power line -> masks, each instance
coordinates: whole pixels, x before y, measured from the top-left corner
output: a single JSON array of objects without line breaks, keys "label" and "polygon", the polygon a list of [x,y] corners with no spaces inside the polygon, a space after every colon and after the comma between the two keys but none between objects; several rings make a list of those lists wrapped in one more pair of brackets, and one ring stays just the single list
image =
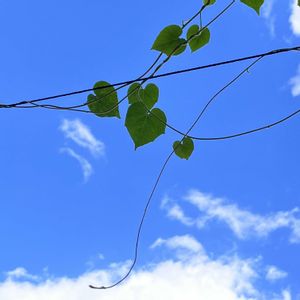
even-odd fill
[{"label": "power line", "polygon": [[[41,107],[54,109],[77,110],[72,107],[63,107],[51,105],[38,105],[37,103],[80,94],[113,87],[117,88],[117,90],[136,82],[144,83],[150,80],[192,72],[200,70],[212,68],[255,59],[252,63],[216,93],[207,103],[201,111],[186,133],[184,133],[165,123],[165,125],[183,136],[181,142],[185,137],[189,137],[195,140],[208,141],[229,139],[249,134],[270,128],[284,122],[300,113],[300,109],[282,119],[271,124],[247,131],[231,135],[220,137],[197,137],[189,135],[189,134],[199,121],[208,108],[219,95],[235,82],[256,63],[265,57],[293,51],[300,51],[300,46],[295,46],[297,47],[282,48],[262,53],[244,57],[193,67],[160,74],[155,73],[170,59],[172,54],[167,57],[154,71],[150,76],[146,76],[152,69],[162,56],[162,53],[158,56],[152,65],[147,70],[145,73],[136,79],[127,81],[120,82],[96,88],[91,88],[45,97],[35,99],[27,101],[21,101],[11,104],[0,104],[0,108],[26,108]],[[114,284],[106,287],[99,287],[90,286],[91,288],[102,289],[112,288],[123,282],[131,273],[137,261],[138,257],[139,241],[140,241],[143,224],[155,192],[163,174],[167,166],[175,151],[175,148],[167,157],[156,179],[145,206],[139,225],[136,239],[134,259],[129,271],[118,281]],[[185,27],[202,12],[206,5],[204,5],[189,21],[181,27]],[[218,16],[213,19],[206,27],[213,22],[216,18],[222,14],[222,11]],[[88,103],[86,103],[75,106],[80,108]],[[127,98],[126,95],[119,103]],[[32,104],[32,107],[25,105]],[[231,5],[236,1],[232,1]],[[174,49],[174,52],[178,49]]]},{"label": "power line", "polygon": [[[151,79],[155,78],[155,75],[164,64],[169,61],[172,56],[182,45],[177,45],[173,50],[164,60],[163,62],[159,64],[150,76],[144,77],[155,65],[159,60],[164,53],[160,53],[160,54],[148,70],[142,75],[136,79],[117,83],[104,86],[71,92],[37,99],[33,100],[23,101],[13,104],[6,106],[6,108],[15,107],[20,105],[33,104],[33,106],[28,108],[38,107],[53,109],[59,109],[76,111],[83,112],[87,112],[89,111],[79,110],[76,109],[87,105],[89,102],[85,102],[82,104],[77,105],[68,107],[64,107],[52,105],[37,105],[34,103],[53,99],[65,97],[83,93],[107,88],[112,87],[118,87],[117,90],[118,90],[132,83],[137,82],[141,82],[142,84]],[[220,17],[234,4],[236,0],[232,0],[227,6],[203,27],[199,30],[198,34],[213,23]],[[183,29],[199,15],[200,15],[205,8],[210,5],[208,1],[201,7],[199,11],[184,24],[180,27]],[[116,106],[112,107],[109,111],[99,112],[99,114],[104,114],[108,113],[113,110],[121,103],[127,98],[125,97],[118,102]],[[96,100],[100,101],[111,93],[109,93],[100,98]],[[186,43],[193,38],[196,34],[187,39]],[[26,106],[21,108],[27,108]]]},{"label": "power line", "polygon": [[0,104],[0,108],[12,108],[17,106],[24,105],[32,103],[36,103],[50,100],[72,96],[89,92],[96,90],[104,89],[112,87],[116,87],[124,85],[128,85],[137,82],[141,82],[147,80],[156,79],[171,76],[207,69],[226,65],[258,58],[263,57],[271,56],[279,54],[284,53],[295,51],[300,51],[300,46],[293,46],[295,47],[283,48],[275,49],[270,51],[248,56],[244,57],[237,58],[229,60],[217,62],[205,65],[198,66],[174,71],[145,77],[141,77],[136,79],[116,83],[109,85],[96,88],[91,88],[60,94],[39,98],[31,100],[24,101],[20,101],[12,104]]}]

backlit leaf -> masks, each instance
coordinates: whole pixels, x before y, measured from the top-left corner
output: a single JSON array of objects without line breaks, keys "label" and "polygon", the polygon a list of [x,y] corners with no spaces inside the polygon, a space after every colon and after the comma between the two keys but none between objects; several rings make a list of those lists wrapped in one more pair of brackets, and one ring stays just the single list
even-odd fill
[{"label": "backlit leaf", "polygon": [[127,112],[125,124],[131,137],[133,140],[135,145],[135,149],[141,146],[149,143],[153,141],[161,135],[165,133],[166,123],[167,121],[164,112],[157,108],[152,109],[150,114],[142,102],[136,102],[130,106]]},{"label": "backlit leaf", "polygon": [[[189,45],[192,52],[194,52],[209,43],[210,39],[210,32],[208,28],[204,28],[199,34],[197,34],[200,30],[199,26],[197,25],[192,25],[189,29],[187,33],[187,38],[189,41]],[[193,36],[194,36],[192,39],[190,38]]]},{"label": "backlit leaf", "polygon": [[129,88],[127,94],[128,100],[130,104],[132,104],[139,101],[139,91],[142,87],[140,83],[133,83]]},{"label": "backlit leaf", "polygon": [[[92,94],[88,95],[88,106],[91,112],[95,114],[100,117],[115,117],[120,118],[119,110],[118,105],[118,98],[117,93],[113,86],[112,86],[108,83],[104,81],[99,81],[101,82],[97,82],[94,86],[94,91],[95,95]],[[105,87],[103,86],[109,86],[106,88],[100,89],[96,89],[98,88]]]},{"label": "backlit leaf", "polygon": [[188,160],[194,150],[194,143],[192,139],[187,137],[185,137],[182,141],[178,141],[174,142],[173,147],[173,149],[176,155],[181,158],[184,159]]},{"label": "backlit leaf", "polygon": [[[178,55],[182,53],[186,48],[186,40],[181,38],[180,37],[182,33],[182,29],[180,26],[176,25],[171,25],[166,27],[165,27],[159,34],[154,43],[152,47],[153,50],[156,50],[164,53],[167,55]],[[175,52],[173,51],[177,49]]]},{"label": "backlit leaf", "polygon": [[264,4],[264,0],[241,0],[241,2],[252,8],[256,11],[259,16],[260,13],[260,9],[263,4]]},{"label": "backlit leaf", "polygon": [[159,96],[159,88],[154,84],[149,84],[143,89],[141,85],[138,83],[133,83],[129,88],[127,93],[129,102],[131,104],[141,101],[146,105],[148,109],[151,109],[155,104],[158,100]]}]

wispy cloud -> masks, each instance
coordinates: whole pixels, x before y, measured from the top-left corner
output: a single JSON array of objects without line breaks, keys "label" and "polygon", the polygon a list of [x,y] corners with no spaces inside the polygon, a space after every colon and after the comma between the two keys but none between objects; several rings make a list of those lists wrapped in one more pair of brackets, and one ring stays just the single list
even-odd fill
[{"label": "wispy cloud", "polygon": [[65,148],[61,148],[60,151],[61,153],[65,153],[67,154],[78,161],[82,169],[83,174],[84,178],[84,181],[87,182],[91,175],[92,175],[93,171],[92,165],[89,162],[89,161],[77,153],[72,149],[67,147],[63,147]]},{"label": "wispy cloud", "polygon": [[37,281],[41,278],[39,276],[33,275],[28,272],[25,268],[19,267],[15,269],[4,273],[7,278],[7,280],[11,281],[26,280],[33,281]]},{"label": "wispy cloud", "polygon": [[[104,143],[95,137],[89,127],[83,123],[80,119],[68,120],[70,119],[63,119],[59,128],[63,133],[66,139],[69,139],[79,146],[86,149],[95,157],[105,156],[105,147]],[[64,147],[60,149],[60,153],[66,153],[73,158],[78,161],[82,169],[83,174],[85,183],[87,182],[93,172],[93,168],[90,162],[81,154],[74,150],[70,147]]]},{"label": "wispy cloud", "polygon": [[282,293],[282,298],[277,300],[292,300],[292,297],[290,291],[286,289],[286,291],[285,289]]},{"label": "wispy cloud", "polygon": [[172,250],[177,249],[182,249],[187,250],[194,253],[203,253],[203,250],[204,251],[202,246],[195,238],[190,235],[185,235],[181,236],[175,236],[171,238],[167,239],[158,238],[151,246],[150,248],[154,249],[158,247],[165,246],[170,249]]},{"label": "wispy cloud", "polygon": [[275,266],[268,266],[266,270],[266,279],[269,281],[274,282],[280,279],[286,278],[288,275],[288,273],[279,269]]},{"label": "wispy cloud", "polygon": [[[168,216],[179,221],[184,224],[190,226],[196,226],[200,229],[210,221],[217,220],[225,223],[239,239],[246,239],[254,236],[257,237],[266,237],[273,232],[282,228],[287,228],[291,230],[290,242],[295,243],[300,243],[300,218],[296,217],[299,212],[298,208],[288,211],[281,211],[264,215],[256,214],[244,209],[239,208],[236,204],[228,204],[224,199],[214,197],[196,190],[191,190],[184,199],[184,200],[197,208],[199,212],[199,216],[195,218],[188,217],[181,206],[174,201],[167,198],[168,200],[164,199],[162,208],[166,211]],[[179,209],[181,213],[179,217],[174,214],[170,214],[174,207],[175,206]],[[189,220],[188,224],[182,220]]]},{"label": "wispy cloud", "polygon": [[295,76],[290,79],[291,91],[293,96],[295,97],[300,95],[300,64],[298,67],[297,74]]},{"label": "wispy cloud", "polygon": [[88,268],[88,270],[91,270],[96,268],[96,267],[99,263],[101,261],[105,259],[105,257],[102,253],[98,253],[98,254],[91,257],[90,258],[86,263],[86,265]]},{"label": "wispy cloud", "polygon": [[107,300],[120,299],[124,300],[141,299],[145,300],[162,299],[183,300],[181,299],[196,300],[202,299],[209,300],[257,300],[261,299],[280,300],[288,300],[290,295],[288,291],[279,291],[277,296],[272,293],[272,297],[266,297],[266,293],[256,286],[259,276],[255,261],[247,259],[241,259],[236,256],[224,258],[210,258],[197,240],[191,236],[176,236],[168,239],[160,239],[162,246],[166,246],[170,251],[178,249],[186,248],[188,252],[192,250],[193,254],[182,259],[171,256],[154,264],[142,266],[126,281],[121,285],[106,292],[96,292],[88,288],[88,284],[101,285],[110,284],[119,278],[129,267],[128,262],[112,264],[106,269],[87,272],[75,278],[65,277],[58,278],[50,277],[40,282],[26,282],[15,281],[8,278],[0,283],[0,299],[7,300],[63,300],[67,299],[78,300]]},{"label": "wispy cloud", "polygon": [[196,225],[195,224],[195,220],[189,217],[187,217],[182,209],[178,204],[174,203],[166,196],[162,201],[161,204],[161,208],[166,210],[167,214],[167,216],[171,219],[179,220],[179,221],[185,225],[190,226]]},{"label": "wispy cloud", "polygon": [[85,148],[89,150],[92,155],[97,156],[103,156],[105,153],[105,147],[104,143],[96,138],[92,133],[88,126],[85,125],[82,121],[78,119],[72,120],[64,119],[61,124],[59,128],[64,134],[66,138],[70,139],[78,145]]},{"label": "wispy cloud", "polygon": [[294,35],[295,34],[296,36],[300,36],[300,8],[297,4],[297,1],[299,0],[291,0],[291,13],[289,21],[290,21],[291,29]]},{"label": "wispy cloud", "polygon": [[262,8],[262,12],[261,14],[262,16],[265,20],[271,36],[274,37],[275,37],[276,34],[275,29],[275,24],[276,18],[274,14],[274,8],[275,0],[269,0],[265,1],[264,5]]}]

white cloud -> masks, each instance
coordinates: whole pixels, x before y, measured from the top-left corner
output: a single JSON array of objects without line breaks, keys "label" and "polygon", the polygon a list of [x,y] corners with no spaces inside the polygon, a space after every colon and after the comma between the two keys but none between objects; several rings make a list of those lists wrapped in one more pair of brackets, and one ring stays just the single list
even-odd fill
[{"label": "white cloud", "polygon": [[93,172],[93,170],[92,166],[87,159],[76,153],[73,149],[66,147],[65,148],[61,148],[60,150],[62,153],[66,153],[78,161],[82,169],[83,174],[85,182],[89,179]]},{"label": "white cloud", "polygon": [[275,266],[268,266],[266,270],[266,278],[267,280],[272,282],[276,281],[280,279],[286,278],[288,275],[288,273],[279,269]]},{"label": "white cloud", "polygon": [[171,238],[167,239],[158,238],[151,246],[152,249],[159,247],[164,246],[172,250],[176,249],[180,249],[187,250],[193,253],[201,253],[204,251],[202,245],[193,237],[189,235],[186,235],[182,236],[175,236]]},{"label": "white cloud", "polygon": [[292,300],[292,298],[291,294],[288,290],[284,290],[282,293],[282,300]]},{"label": "white cloud", "polygon": [[292,297],[290,291],[286,289],[287,290],[283,290],[280,296],[274,296],[276,297],[272,300],[292,300]]},{"label": "white cloud", "polygon": [[105,153],[105,147],[104,143],[99,140],[94,136],[89,128],[78,119],[72,120],[64,119],[61,124],[59,128],[64,134],[66,138],[70,139],[76,143],[78,145],[87,149],[91,152],[92,155],[97,156],[103,156]]},{"label": "white cloud", "polygon": [[269,18],[272,14],[275,1],[276,0],[266,0],[262,8],[262,16],[265,18]]},{"label": "white cloud", "polygon": [[291,91],[293,96],[295,97],[300,95],[300,66],[299,64],[297,74],[292,78],[290,79]]},{"label": "white cloud", "polygon": [[[186,299],[191,300],[197,300],[201,299],[210,300],[261,300],[266,298],[260,288],[255,287],[256,282],[259,278],[256,262],[252,260],[243,260],[235,256],[231,257],[212,259],[207,255],[199,242],[191,236],[176,236],[169,239],[160,239],[169,249],[186,248],[190,254],[183,260],[179,258],[166,259],[154,264],[142,267],[120,286],[113,289],[99,291],[87,288],[89,284],[99,285],[110,284],[119,278],[129,266],[129,262],[112,264],[109,268],[85,273],[76,278],[63,277],[59,278],[51,278],[35,283],[27,281],[16,281],[9,278],[0,283],[0,300],[63,300],[67,299],[78,300],[141,300],[163,300],[167,299],[178,300]],[[267,297],[271,300],[290,300],[288,291],[283,291],[281,296]]]},{"label": "white cloud", "polygon": [[266,21],[267,26],[272,37],[275,37],[276,33],[275,32],[275,21],[276,19],[274,14],[273,11],[275,0],[269,0],[265,1],[263,8],[262,6],[262,10],[261,14],[262,16]]},{"label": "white cloud", "polygon": [[162,208],[166,210],[168,215],[174,205],[178,206],[181,212],[180,218],[174,215],[170,215],[175,219],[186,225],[187,224],[181,220],[189,219],[191,223],[199,228],[201,228],[211,220],[216,220],[224,222],[233,232],[238,238],[243,239],[249,238],[253,236],[258,237],[266,237],[272,232],[282,228],[288,228],[291,232],[290,241],[296,243],[300,243],[300,219],[295,216],[300,210],[296,208],[290,211],[281,211],[265,215],[255,214],[249,211],[240,208],[235,204],[228,204],[221,198],[216,198],[192,189],[184,199],[186,201],[196,207],[199,211],[200,215],[194,219],[187,216],[179,205],[173,201],[164,199]]},{"label": "white cloud", "polygon": [[291,29],[294,34],[298,36],[300,36],[300,8],[297,4],[297,1],[299,0],[292,0],[291,5],[291,13],[289,21],[290,21]]},{"label": "white cloud", "polygon": [[5,274],[8,280],[19,280],[23,279],[32,281],[37,281],[40,279],[39,276],[36,276],[29,273],[28,272],[25,268],[19,267],[15,269],[7,272],[5,272]]},{"label": "white cloud", "polygon": [[185,225],[190,226],[191,226],[195,225],[195,221],[193,219],[186,216],[185,215],[183,211],[179,205],[172,203],[168,197],[166,197],[162,200],[161,207],[162,209],[166,209],[168,217],[175,220],[178,220]]}]

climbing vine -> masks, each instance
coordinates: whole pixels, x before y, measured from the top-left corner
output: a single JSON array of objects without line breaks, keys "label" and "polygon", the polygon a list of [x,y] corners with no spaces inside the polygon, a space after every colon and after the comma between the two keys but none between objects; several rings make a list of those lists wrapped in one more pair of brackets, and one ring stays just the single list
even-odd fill
[{"label": "climbing vine", "polygon": [[[164,111],[157,107],[159,96],[159,89],[155,84],[151,83],[145,86],[147,80],[145,79],[141,83],[135,82],[130,85],[128,89],[127,96],[129,105],[125,120],[125,125],[135,145],[135,149],[154,141],[159,137],[165,133],[167,124],[167,117]],[[204,0],[203,5],[196,15],[186,22],[181,25],[171,25],[167,26],[161,30],[154,42],[151,49],[160,52],[160,56],[165,55],[165,59],[159,64],[158,59],[147,72],[148,73],[156,66],[151,76],[155,75],[160,68],[170,60],[172,56],[177,56],[185,52],[189,46],[191,53],[198,51],[210,42],[211,34],[208,26],[217,19],[215,19],[205,26],[202,26],[202,13],[210,6],[216,3],[216,0]],[[124,99],[118,101],[117,90],[104,81],[100,81],[95,84],[94,89],[94,94],[89,94],[87,102],[91,112],[100,117],[115,117],[120,118],[118,106]],[[180,158],[187,159],[192,155],[194,148],[194,143],[192,138],[188,137],[183,137],[183,139],[174,142],[173,147],[175,154]],[[264,0],[241,0],[241,2],[254,10],[259,16]],[[191,24],[200,15],[200,24]],[[106,86],[105,90],[100,88]]]},{"label": "climbing vine", "polygon": [[[167,127],[175,131],[181,135],[181,139],[174,142],[172,151],[167,157],[160,171],[147,201],[138,230],[135,247],[135,251],[133,263],[126,274],[119,280],[115,283],[109,286],[96,287],[91,285],[90,288],[103,289],[112,288],[122,283],[131,273],[137,261],[138,255],[139,242],[143,224],[154,193],[162,175],[167,165],[173,154],[182,159],[189,159],[194,150],[194,140],[198,139],[188,135],[205,112],[210,104],[223,92],[236,81],[253,66],[266,56],[256,56],[256,60],[243,70],[222,88],[211,98],[200,112],[186,133],[184,133],[168,124],[166,114],[157,106],[159,99],[159,87],[152,83],[149,83],[145,86],[149,78],[143,79],[139,78],[128,87],[127,95],[118,102],[117,91],[112,85],[108,87],[109,91],[105,94],[98,91],[98,87],[104,86],[109,84],[105,82],[99,82],[95,84],[94,91],[95,95],[88,95],[88,101],[91,112],[101,117],[115,117],[120,118],[118,105],[127,98],[129,106],[126,114],[125,125],[135,145],[135,149],[152,142],[165,133]],[[210,42],[211,36],[209,26],[214,22],[237,1],[233,0],[230,4],[205,26],[202,25],[202,13],[208,8],[216,3],[216,0],[203,0],[203,5],[199,11],[186,22],[181,25],[169,25],[162,29],[156,38],[151,49],[160,53],[158,57],[147,71],[142,75],[146,75],[152,71],[150,78],[153,78],[156,74],[173,56],[177,56],[185,52],[188,47],[192,53],[200,50]],[[265,0],[241,0],[239,1],[252,9],[259,15]],[[262,127],[242,134],[246,134],[265,129],[269,127]],[[290,116],[273,124],[279,124],[296,113]],[[200,16],[200,22],[196,24],[196,18]],[[128,86],[126,84],[118,88],[118,89]],[[300,0],[298,0],[298,4],[300,7]],[[162,56],[165,56],[160,63]],[[299,51],[299,46],[295,50]]]},{"label": "climbing vine", "polygon": [[[120,104],[128,100],[128,107],[125,118],[125,125],[136,149],[153,142],[165,133],[168,128],[180,135],[180,139],[174,141],[171,152],[167,157],[161,168],[150,193],[138,228],[133,262],[127,273],[118,282],[106,287],[89,286],[93,288],[102,289],[112,288],[123,282],[131,273],[138,259],[138,250],[142,227],[153,196],[162,175],[173,154],[182,159],[189,159],[195,149],[194,140],[217,140],[233,138],[269,128],[283,122],[300,113],[300,109],[280,120],[271,124],[244,132],[222,137],[205,138],[190,136],[192,130],[206,111],[209,105],[223,92],[264,57],[290,51],[300,51],[300,47],[286,48],[248,57],[180,71],[157,75],[158,71],[175,56],[179,56],[188,49],[193,53],[208,45],[211,39],[210,25],[218,20],[234,3],[239,2],[249,7],[259,15],[265,0],[233,0],[211,20],[206,24],[202,25],[202,14],[218,1],[215,0],[203,0],[201,8],[187,21],[180,24],[171,24],[161,30],[152,44],[151,50],[158,52],[158,56],[147,70],[137,79],[117,84],[111,84],[105,81],[99,81],[90,89],[28,101],[23,101],[12,104],[0,104],[0,108],[34,108],[59,109],[96,114],[97,118],[112,117],[121,119],[119,108]],[[251,59],[256,59],[245,68],[212,96],[185,133],[170,125],[165,112],[159,106],[160,91],[157,85],[148,81],[154,78],[216,66]],[[65,107],[49,104],[37,104],[44,101],[86,92],[93,92],[87,96],[86,102],[77,105]],[[127,88],[126,95],[119,100],[118,91]],[[84,106],[88,106],[88,110],[83,110]],[[296,2],[300,7],[300,0]]]}]

